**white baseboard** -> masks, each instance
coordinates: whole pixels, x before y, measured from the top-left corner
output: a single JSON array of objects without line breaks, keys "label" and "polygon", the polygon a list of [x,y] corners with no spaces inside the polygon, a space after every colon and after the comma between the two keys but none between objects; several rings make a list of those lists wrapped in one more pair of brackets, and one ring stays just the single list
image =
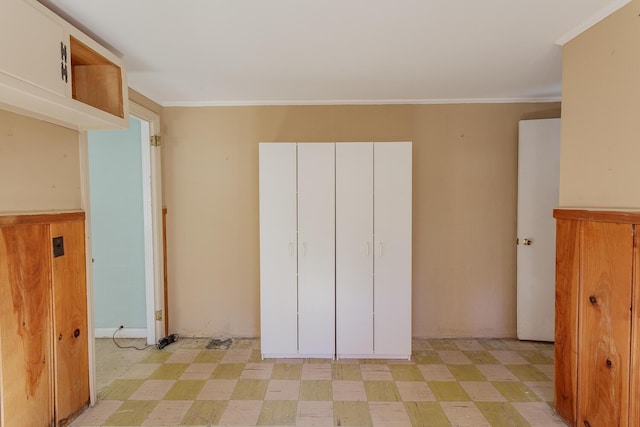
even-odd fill
[{"label": "white baseboard", "polygon": [[[147,338],[147,328],[123,328],[116,333],[116,338]],[[111,338],[116,330],[118,328],[114,327],[115,328],[95,328],[95,338]]]}]

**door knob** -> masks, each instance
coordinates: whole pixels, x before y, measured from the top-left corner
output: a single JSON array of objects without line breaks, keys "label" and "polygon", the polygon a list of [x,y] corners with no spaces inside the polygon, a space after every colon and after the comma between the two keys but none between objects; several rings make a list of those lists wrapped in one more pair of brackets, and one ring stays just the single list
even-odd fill
[{"label": "door knob", "polygon": [[533,241],[532,239],[523,239],[523,245],[529,246],[532,245]]}]

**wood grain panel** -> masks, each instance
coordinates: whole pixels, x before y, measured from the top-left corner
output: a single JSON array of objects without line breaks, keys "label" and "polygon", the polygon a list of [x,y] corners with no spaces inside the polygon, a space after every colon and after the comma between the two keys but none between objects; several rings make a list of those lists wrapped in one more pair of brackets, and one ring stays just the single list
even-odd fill
[{"label": "wood grain panel", "polygon": [[640,401],[637,396],[640,396],[640,247],[639,226],[634,226],[634,275],[632,292],[633,296],[631,354],[630,355],[631,359],[630,378],[630,396],[633,396],[630,400],[629,415],[629,426],[640,426]]},{"label": "wood grain panel", "polygon": [[578,377],[578,426],[628,426],[629,382],[629,348],[631,317],[630,313],[631,301],[633,246],[632,226],[627,224],[617,224],[585,221],[582,225],[583,229],[580,249],[580,276],[581,288],[579,306],[579,321],[580,329],[578,341],[580,355]]},{"label": "wood grain panel", "polygon": [[640,212],[634,211],[606,211],[592,210],[570,209],[555,209],[553,214],[555,219],[562,219],[582,221],[608,222],[626,224],[640,224]]},{"label": "wood grain panel", "polygon": [[83,221],[85,218],[85,212],[81,211],[75,211],[73,212],[66,212],[43,214],[6,215],[0,215],[0,226],[5,226],[25,224],[48,224],[57,222],[78,221]]},{"label": "wood grain panel", "polygon": [[2,401],[3,411],[0,426],[49,426],[53,420],[52,393],[52,363],[50,318],[50,262],[49,229],[47,225],[22,225],[19,226],[0,227],[0,335],[2,355],[0,359],[2,374]]},{"label": "wood grain panel", "polygon": [[575,425],[577,405],[577,369],[578,305],[580,221],[558,220],[556,227],[556,295],[555,318],[555,379],[554,400],[557,413],[571,425]]},{"label": "wood grain panel", "polygon": [[84,222],[76,222],[57,223],[51,225],[51,234],[53,238],[62,236],[64,244],[64,255],[52,258],[52,276],[55,354],[56,358],[55,379],[56,418],[59,425],[64,425],[89,404],[88,342],[85,257]]}]

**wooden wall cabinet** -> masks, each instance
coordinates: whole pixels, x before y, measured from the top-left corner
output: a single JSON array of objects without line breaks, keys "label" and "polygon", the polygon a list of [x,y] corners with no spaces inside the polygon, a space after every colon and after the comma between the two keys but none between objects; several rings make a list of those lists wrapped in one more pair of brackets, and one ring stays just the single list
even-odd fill
[{"label": "wooden wall cabinet", "polygon": [[0,107],[77,130],[128,128],[128,101],[125,66],[122,60],[35,0],[3,0],[0,4],[0,38],[5,41],[0,46]]},{"label": "wooden wall cabinet", "polygon": [[88,340],[86,294],[84,226],[84,212],[53,215],[0,216],[0,296],[0,374],[0,395],[2,402],[0,425],[32,427],[49,426],[65,426],[89,404]]},{"label": "wooden wall cabinet", "polygon": [[640,426],[640,406],[637,397],[640,390],[640,320],[637,309],[640,298],[640,257],[638,247],[638,235],[640,231],[640,213],[559,209],[554,211],[557,224],[555,368],[555,409],[571,426]]}]

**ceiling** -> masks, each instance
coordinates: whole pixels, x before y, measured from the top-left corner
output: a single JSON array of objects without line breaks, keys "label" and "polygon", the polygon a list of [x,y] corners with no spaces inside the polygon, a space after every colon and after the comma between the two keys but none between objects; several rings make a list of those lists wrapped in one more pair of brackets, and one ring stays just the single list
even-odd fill
[{"label": "ceiling", "polygon": [[625,4],[630,0],[240,0],[40,0],[123,56],[127,65],[129,86],[162,105],[364,104],[371,103],[496,102],[558,100],[561,94],[561,44]]}]

